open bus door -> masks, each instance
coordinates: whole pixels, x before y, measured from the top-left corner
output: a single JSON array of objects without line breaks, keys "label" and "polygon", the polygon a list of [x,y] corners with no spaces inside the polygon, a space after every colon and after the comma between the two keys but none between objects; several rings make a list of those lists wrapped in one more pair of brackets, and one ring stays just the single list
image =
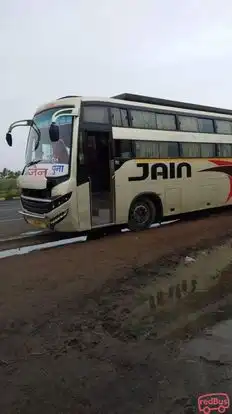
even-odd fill
[{"label": "open bus door", "polygon": [[79,212],[80,228],[92,228],[100,226],[109,225],[114,223],[114,196],[115,192],[114,183],[114,166],[111,141],[111,131],[89,129],[82,131],[81,136],[79,149],[78,181],[78,208]]}]

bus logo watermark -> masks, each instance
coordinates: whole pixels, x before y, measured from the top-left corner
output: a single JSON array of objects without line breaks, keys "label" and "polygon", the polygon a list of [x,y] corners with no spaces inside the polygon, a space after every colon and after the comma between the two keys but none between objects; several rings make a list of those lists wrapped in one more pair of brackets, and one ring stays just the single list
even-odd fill
[{"label": "bus logo watermark", "polygon": [[219,412],[217,413],[226,413],[230,406],[230,401],[229,396],[225,393],[213,393],[209,394],[205,394],[198,397],[198,407],[199,413],[207,414]]}]

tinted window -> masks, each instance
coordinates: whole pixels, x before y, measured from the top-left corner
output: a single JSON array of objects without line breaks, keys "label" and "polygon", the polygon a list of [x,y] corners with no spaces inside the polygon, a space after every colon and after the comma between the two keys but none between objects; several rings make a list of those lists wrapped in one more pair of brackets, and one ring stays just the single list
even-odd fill
[{"label": "tinted window", "polygon": [[200,144],[201,146],[201,157],[207,157],[205,158],[211,157],[215,157],[216,155],[216,144],[210,143],[203,143],[205,144]]},{"label": "tinted window", "polygon": [[122,125],[123,126],[127,127],[129,125],[128,118],[128,111],[125,109],[121,109],[120,112],[121,113]]},{"label": "tinted window", "polygon": [[105,123],[106,125],[109,121],[108,113],[108,109],[107,107],[99,106],[84,106],[83,109],[83,118],[84,122],[101,123]]},{"label": "tinted window", "polygon": [[122,122],[120,109],[118,108],[111,108],[111,115],[112,125],[115,126],[122,126]]},{"label": "tinted window", "polygon": [[115,150],[115,154],[116,158],[127,159],[129,159],[133,157],[132,145],[132,141],[130,140],[114,140]]},{"label": "tinted window", "polygon": [[128,127],[128,121],[127,110],[125,109],[115,108],[111,108],[111,113],[112,125],[120,127],[120,126],[124,127]]},{"label": "tinted window", "polygon": [[218,156],[221,157],[228,157],[228,158],[232,156],[232,145],[230,144],[218,144]]},{"label": "tinted window", "polygon": [[80,135],[78,141],[78,153],[79,165],[84,165],[84,147],[83,132],[80,132]]},{"label": "tinted window", "polygon": [[179,157],[179,147],[178,143],[174,142],[160,142],[159,147],[160,145],[160,157],[163,158],[175,158]]},{"label": "tinted window", "polygon": [[163,130],[176,130],[176,124],[175,117],[174,115],[162,114],[158,114],[156,115],[157,123],[157,128]]},{"label": "tinted window", "polygon": [[199,143],[182,143],[181,146],[181,153],[182,157],[187,157],[185,158],[192,157],[199,157],[201,156],[200,145]]},{"label": "tinted window", "polygon": [[216,128],[216,132],[220,134],[232,134],[232,122],[220,120],[216,120],[215,123]]},{"label": "tinted window", "polygon": [[159,143],[157,142],[138,141],[137,141],[135,143],[135,153],[137,158],[159,158]]},{"label": "tinted window", "polygon": [[199,131],[203,133],[214,133],[214,128],[213,121],[210,119],[198,118]]},{"label": "tinted window", "polygon": [[198,132],[199,128],[198,126],[198,122],[197,118],[185,116],[179,116],[178,118],[179,122],[179,126],[181,131],[192,132]]},{"label": "tinted window", "polygon": [[133,127],[136,128],[155,129],[156,129],[156,117],[155,113],[151,112],[142,111],[136,110],[131,110],[132,124]]}]

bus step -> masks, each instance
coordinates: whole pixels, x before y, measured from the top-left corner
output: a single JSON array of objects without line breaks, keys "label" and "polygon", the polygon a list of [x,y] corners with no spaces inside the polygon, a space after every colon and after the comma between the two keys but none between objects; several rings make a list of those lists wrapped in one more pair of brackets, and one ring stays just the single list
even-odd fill
[{"label": "bus step", "polygon": [[110,210],[108,209],[99,209],[98,213],[97,215],[93,214],[93,224],[96,225],[106,224],[110,222]]}]

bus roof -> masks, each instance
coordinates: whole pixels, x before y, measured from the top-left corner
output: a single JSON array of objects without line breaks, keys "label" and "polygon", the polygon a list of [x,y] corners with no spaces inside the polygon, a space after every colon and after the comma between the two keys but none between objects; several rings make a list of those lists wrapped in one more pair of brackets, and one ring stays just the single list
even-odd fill
[{"label": "bus roof", "polygon": [[189,103],[184,102],[165,99],[159,98],[150,97],[146,96],[127,93],[121,93],[123,94],[116,95],[111,98],[114,99],[122,100],[126,101],[135,102],[154,105],[164,106],[168,106],[183,109],[194,110],[198,111],[216,113],[232,115],[232,110],[215,107],[208,106]]}]

